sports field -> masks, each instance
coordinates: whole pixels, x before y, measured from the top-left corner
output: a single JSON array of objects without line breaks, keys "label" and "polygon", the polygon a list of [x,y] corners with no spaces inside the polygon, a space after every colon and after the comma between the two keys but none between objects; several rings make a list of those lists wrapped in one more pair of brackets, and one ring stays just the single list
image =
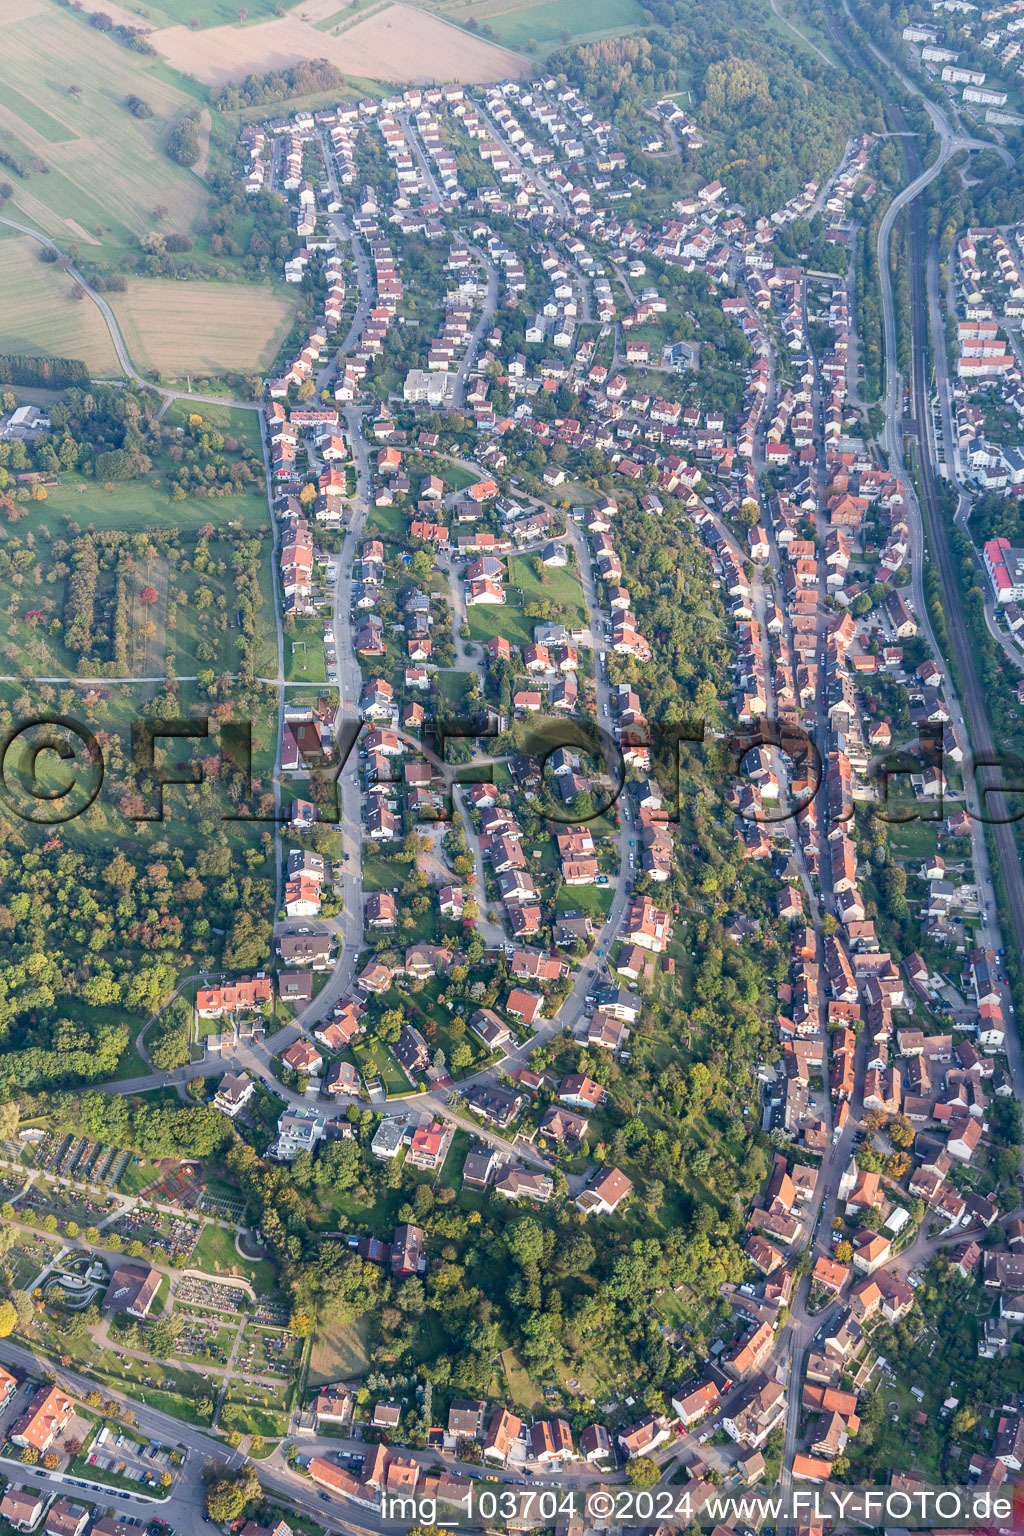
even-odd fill
[{"label": "sports field", "polygon": [[338,6],[325,10],[311,2],[283,17],[253,25],[216,27],[194,33],[182,25],[153,32],[151,42],[174,68],[189,72],[205,84],[215,85],[243,78],[246,74],[281,69],[310,58],[326,58],[349,76],[382,81],[427,83],[434,80],[493,81],[524,73],[526,60],[482,38],[470,36],[428,12],[400,4],[390,4],[336,35],[317,29],[315,22],[331,16]]},{"label": "sports field", "polygon": [[270,363],[291,325],[298,299],[289,293],[277,294],[266,288],[211,282],[173,282],[157,279],[132,279],[126,293],[108,295],[133,361],[141,370],[155,368],[171,378],[190,372],[257,371]]},{"label": "sports field", "polygon": [[[25,178],[4,174],[15,188],[7,211],[53,237],[64,249],[74,238],[82,248],[100,246],[109,254],[138,248],[138,237],[154,229],[153,209],[166,208],[158,228],[188,234],[207,198],[200,179],[167,158],[162,146],[176,115],[196,105],[195,98],[167,81],[163,65],[129,51],[50,0],[5,0],[0,7],[0,130],[10,135],[6,145],[26,166],[33,156],[47,165],[49,172],[33,171]],[[139,121],[123,105],[126,94],[139,94],[153,110],[153,117]]]},{"label": "sports field", "polygon": [[97,377],[120,376],[121,372],[108,332],[98,309],[87,297],[78,302],[70,297],[75,284],[67,274],[38,260],[39,245],[25,236],[0,240],[0,351],[62,356],[81,359]]}]

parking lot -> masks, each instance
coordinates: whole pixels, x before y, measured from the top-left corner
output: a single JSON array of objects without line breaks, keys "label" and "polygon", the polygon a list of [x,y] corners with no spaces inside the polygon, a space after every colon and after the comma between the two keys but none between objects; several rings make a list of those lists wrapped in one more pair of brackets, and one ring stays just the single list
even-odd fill
[{"label": "parking lot", "polygon": [[94,1470],[101,1481],[105,1475],[147,1487],[159,1487],[161,1474],[171,1466],[170,1455],[166,1448],[154,1442],[139,1441],[122,1432],[104,1426],[98,1432],[94,1443],[85,1456],[85,1466]]}]

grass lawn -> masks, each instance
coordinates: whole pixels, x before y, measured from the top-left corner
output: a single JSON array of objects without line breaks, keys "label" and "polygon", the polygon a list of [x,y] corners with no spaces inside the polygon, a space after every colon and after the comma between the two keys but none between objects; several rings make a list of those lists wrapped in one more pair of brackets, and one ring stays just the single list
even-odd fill
[{"label": "grass lawn", "polygon": [[513,1351],[509,1349],[502,1352],[501,1359],[511,1398],[517,1410],[535,1411],[543,1407],[543,1395]]},{"label": "grass lawn", "polygon": [[[263,1389],[238,1387],[231,1390],[222,1408],[219,1420],[220,1427],[228,1430],[261,1435],[265,1438],[279,1439],[287,1433],[289,1417],[284,1408],[278,1411],[262,1403]],[[250,1402],[245,1401],[246,1396],[255,1400]]]},{"label": "grass lawn", "polygon": [[323,685],[327,680],[322,621],[318,618],[297,620],[293,622],[293,633],[289,633],[286,626],[284,639],[285,675],[287,680]]},{"label": "grass lawn", "polygon": [[127,1355],[119,1361],[113,1349],[98,1349],[90,1336],[78,1341],[67,1338],[58,1324],[45,1315],[29,1337],[29,1342],[47,1354],[70,1354],[77,1368],[101,1384],[121,1390],[160,1410],[193,1424],[207,1424],[211,1421],[197,1413],[196,1404],[202,1397],[214,1395],[201,1376],[192,1371],[169,1366],[163,1362],[142,1360]]},{"label": "grass lawn", "polygon": [[320,1221],[324,1229],[348,1232],[376,1233],[393,1229],[397,1221],[397,1214],[404,1200],[403,1192],[384,1189],[368,1204],[365,1196],[359,1200],[351,1190],[342,1191],[334,1189],[321,1199]]},{"label": "grass lawn", "polygon": [[[262,602],[260,613],[261,631],[261,645],[258,661],[261,676],[276,677],[279,670],[275,613],[277,598],[276,578],[272,562],[272,546],[268,543],[265,555],[260,564],[260,587]],[[273,768],[273,756],[272,743],[267,760],[266,769],[269,784]],[[273,742],[276,742],[276,699],[273,704],[274,722],[272,729]],[[290,702],[298,704],[300,700],[293,692]],[[263,500],[263,511],[266,518],[266,504]]]},{"label": "grass lawn", "polygon": [[408,865],[381,857],[373,851],[374,844],[370,843],[362,850],[361,861],[362,882],[365,890],[370,891],[389,890],[398,885],[405,879],[408,872]]},{"label": "grass lawn", "polygon": [[[765,17],[766,25],[778,33],[783,42],[791,47],[795,39],[799,39],[798,46],[808,54],[820,52],[828,56],[841,68],[843,62],[838,59],[826,33],[811,24],[796,5],[780,8],[780,14],[770,11]],[[794,20],[784,15],[785,10],[791,10]]]},{"label": "grass lawn", "polygon": [[559,863],[556,845],[549,839],[539,847],[533,846],[527,846],[524,850],[528,861],[527,868],[533,873],[553,874]]},{"label": "grass lawn", "polygon": [[240,522],[246,528],[266,528],[268,515],[265,492],[261,485],[215,503],[190,498],[176,502],[172,500],[162,482],[154,485],[153,478],[114,483],[109,487],[75,474],[62,474],[58,486],[49,490],[46,502],[32,503],[30,526],[35,530],[45,527],[58,537],[67,537],[61,520],[68,515],[84,529],[91,523],[98,532],[129,527],[135,530],[163,527],[200,527],[215,517]]},{"label": "grass lawn", "polygon": [[614,885],[602,886],[561,886],[555,896],[554,905],[555,912],[560,914],[573,910],[587,914],[594,920],[603,922],[610,909],[614,894]]},{"label": "grass lawn", "polygon": [[374,1038],[352,1044],[352,1049],[361,1072],[366,1079],[380,1077],[388,1096],[404,1095],[413,1091],[408,1079],[386,1045]]},{"label": "grass lawn", "polygon": [[511,644],[522,647],[532,642],[534,626],[539,620],[527,619],[521,608],[512,603],[499,604],[474,604],[468,608],[468,618],[471,640],[482,646],[495,635],[502,634]]},{"label": "grass lawn", "polygon": [[274,1266],[268,1262],[243,1259],[236,1250],[233,1234],[215,1224],[207,1223],[190,1262],[190,1267],[215,1275],[241,1277],[251,1281],[259,1295],[269,1295],[277,1289],[277,1280]]},{"label": "grass lawn", "polygon": [[385,541],[404,541],[407,534],[410,508],[394,505],[390,507],[375,507],[371,509],[365,524],[364,537],[368,539],[375,537]]},{"label": "grass lawn", "polygon": [[937,834],[941,823],[920,819],[889,825],[889,839],[893,853],[899,858],[912,861],[919,861],[937,852]]},{"label": "grass lawn", "polygon": [[447,493],[457,492],[467,488],[478,480],[479,476],[459,465],[453,464],[442,470],[442,475]]},{"label": "grass lawn", "polygon": [[368,1345],[370,1328],[369,1317],[363,1316],[350,1323],[329,1325],[316,1333],[313,1340],[308,1379],[309,1385],[315,1386],[365,1374],[369,1367]]},{"label": "grass lawn", "polygon": [[258,413],[226,405],[210,403],[205,401],[192,404],[186,400],[176,400],[169,405],[162,419],[168,425],[185,425],[190,415],[199,415],[205,424],[216,429],[226,436],[232,436],[245,443],[256,452],[261,452],[261,442],[258,424]]},{"label": "grass lawn", "polygon": [[438,695],[454,708],[462,707],[465,703],[466,684],[469,674],[455,670],[439,670],[434,675],[434,679],[437,689]]},{"label": "grass lawn", "polygon": [[[131,1393],[144,1403],[162,1412],[197,1425],[209,1425],[212,1415],[202,1415],[197,1411],[196,1403],[205,1393],[194,1391],[188,1394],[178,1393],[150,1388],[137,1388]],[[118,1377],[112,1373],[108,1379],[108,1384],[115,1387],[119,1385]],[[206,1386],[199,1377],[195,1377],[197,1385]]]},{"label": "grass lawn", "polygon": [[545,569],[543,580],[535,574],[528,558],[513,555],[509,560],[509,586],[520,588],[524,602],[537,601],[547,601],[559,609],[570,619],[574,613],[584,625],[588,617],[581,584],[575,571],[570,567]]},{"label": "grass lawn", "polygon": [[462,1171],[466,1155],[476,1139],[470,1132],[459,1128],[455,1133],[452,1144],[444,1164],[435,1179],[435,1186],[439,1188],[448,1187],[457,1192],[462,1188]]},{"label": "grass lawn", "polygon": [[[132,1029],[133,1035],[119,1061],[112,1081],[123,1081],[148,1074],[151,1069],[141,1056],[135,1043],[135,1038],[145,1020],[126,1020]],[[92,1018],[103,1014],[106,1010],[91,1009]]]},{"label": "grass lawn", "polygon": [[[226,566],[223,577],[213,571],[175,570],[169,585],[171,596],[185,595],[185,601],[177,601],[174,627],[167,637],[167,652],[173,656],[176,673],[181,676],[193,676],[210,667],[217,673],[236,671],[238,666],[238,629],[233,575],[236,552],[231,540],[214,538],[209,541],[211,563]],[[274,625],[273,607],[265,598],[260,614],[263,640],[268,641]],[[269,535],[262,541],[262,566],[269,578],[272,545]],[[204,609],[199,607],[195,596],[203,588],[213,596],[213,603]],[[214,647],[216,654],[210,659],[205,652],[206,645]],[[224,607],[218,604],[218,598],[225,598]],[[199,654],[199,647],[204,647],[204,655]]]}]

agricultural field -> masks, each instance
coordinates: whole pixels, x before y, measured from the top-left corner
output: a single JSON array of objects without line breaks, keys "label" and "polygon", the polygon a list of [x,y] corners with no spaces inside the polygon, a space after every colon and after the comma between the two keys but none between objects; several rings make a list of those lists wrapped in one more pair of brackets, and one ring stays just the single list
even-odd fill
[{"label": "agricultural field", "polygon": [[490,27],[503,45],[512,49],[523,49],[531,41],[543,49],[558,46],[571,39],[575,41],[593,35],[631,30],[643,24],[643,12],[638,0],[597,0],[596,4],[583,0],[536,0],[520,5],[504,0],[485,0],[483,5],[460,5],[444,8],[443,13],[453,21],[464,22],[472,16]]},{"label": "agricultural field", "polygon": [[212,282],[174,283],[159,279],[132,279],[125,294],[112,294],[109,298],[133,361],[140,370],[156,369],[171,379],[187,372],[259,371],[270,364],[292,326],[297,302],[293,296],[264,288]]},{"label": "agricultural field", "polygon": [[45,264],[39,260],[39,246],[27,236],[0,240],[0,351],[77,358],[84,362],[94,377],[119,376],[121,372],[106,325],[97,307],[87,297],[76,302],[71,296],[77,284],[54,264]]},{"label": "agricultural field", "polygon": [[[433,14],[400,4],[391,4],[336,35],[300,18],[312,8],[303,5],[297,14],[247,26],[217,26],[194,34],[185,24],[156,31],[151,36],[152,44],[174,68],[189,72],[205,85],[217,85],[274,69],[284,68],[309,58],[326,58],[349,76],[404,83],[451,79],[488,82],[522,74],[529,66],[524,58],[482,38],[470,37]],[[333,12],[327,11],[313,19],[326,20]]]},{"label": "agricultural field", "polygon": [[[48,173],[29,170],[27,176],[10,175],[16,190],[7,205],[8,215],[44,231],[64,248],[76,241],[83,257],[114,257],[138,248],[138,239],[154,228],[153,208],[163,207],[160,229],[189,234],[207,198],[201,179],[168,159],[162,148],[175,118],[198,103],[186,90],[169,81],[159,61],[148,62],[48,0],[7,0],[0,13],[0,128],[5,148],[26,166],[33,156],[49,167]],[[122,104],[127,94],[136,93],[149,103],[154,116],[137,120]]]},{"label": "agricultural field", "polygon": [[[124,0],[120,8],[134,24],[156,28],[189,23],[194,17],[203,29],[226,25],[244,25],[238,21],[241,7],[232,0],[160,0],[160,3],[148,4],[141,0]],[[280,12],[280,0],[249,0],[245,25],[251,26]],[[295,8],[301,13],[318,10],[322,0],[310,0],[310,4]],[[331,10],[337,10],[339,0],[330,0]]]}]

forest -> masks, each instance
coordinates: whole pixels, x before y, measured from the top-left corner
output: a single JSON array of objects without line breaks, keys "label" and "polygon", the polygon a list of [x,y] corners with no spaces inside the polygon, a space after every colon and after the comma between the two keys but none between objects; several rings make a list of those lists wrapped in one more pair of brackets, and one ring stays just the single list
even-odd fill
[{"label": "forest", "polygon": [[[252,945],[263,960],[269,955],[269,923],[258,914],[271,908],[270,888],[233,854],[222,832],[193,855],[182,857],[161,840],[143,867],[121,851],[114,853],[99,846],[69,847],[52,835],[43,842],[5,811],[1,818],[0,884],[5,895],[0,907],[0,1087],[10,1089],[105,1081],[114,1076],[132,1035],[173,989],[180,971],[222,948],[227,963],[252,964]],[[223,941],[211,930],[224,929]]]},{"label": "forest", "polygon": [[347,78],[326,59],[306,60],[292,67],[261,75],[251,74],[242,81],[227,83],[212,93],[210,102],[222,111],[237,111],[248,107],[265,106],[294,97],[312,96],[318,93],[343,88]]},{"label": "forest", "polygon": [[[9,526],[0,548],[0,577],[5,591],[0,626],[7,670],[28,680],[6,685],[0,698],[0,730],[47,711],[92,721],[107,772],[101,800],[79,820],[53,828],[31,825],[7,797],[0,807],[0,1083],[15,1090],[101,1081],[115,1076],[139,1029],[172,990],[182,970],[215,960],[242,968],[268,959],[273,892],[266,872],[270,837],[262,824],[243,829],[227,815],[264,813],[259,766],[272,751],[274,726],[265,690],[256,681],[265,637],[264,581],[269,538],[227,521],[146,528],[143,510],[130,529],[82,527],[70,517],[48,514],[45,485],[15,480],[33,472],[79,484],[139,482],[140,501],[153,505],[155,469],[168,505],[234,497],[262,484],[262,458],[250,445],[188,414],[180,427],[157,419],[153,398],[132,388],[72,387],[50,407],[52,430],[33,441],[0,443],[0,512]],[[133,764],[129,724],[136,713],[141,719],[209,716],[211,739],[200,784],[174,792],[187,798],[186,835],[171,838],[149,823],[156,785]],[[159,625],[171,643],[156,652],[168,680],[145,699],[124,690],[29,682],[29,675],[80,670],[84,676],[141,676]],[[252,721],[253,790],[219,760],[220,722],[239,715]],[[156,1040],[162,1059],[182,1052],[169,1016]],[[175,680],[175,647],[187,648],[195,681],[183,687]]]},{"label": "forest", "polygon": [[[662,94],[687,93],[707,139],[707,148],[694,158],[703,178],[722,177],[733,195],[755,214],[768,213],[796,194],[806,179],[830,175],[848,135],[878,125],[875,95],[805,51],[795,58],[792,45],[767,23],[765,12],[748,0],[733,5],[717,0],[696,7],[679,0],[652,0],[648,7],[656,24],[646,35],[604,40],[566,49],[549,61],[622,125],[642,122],[646,105]],[[679,174],[694,160],[688,151]]]}]

